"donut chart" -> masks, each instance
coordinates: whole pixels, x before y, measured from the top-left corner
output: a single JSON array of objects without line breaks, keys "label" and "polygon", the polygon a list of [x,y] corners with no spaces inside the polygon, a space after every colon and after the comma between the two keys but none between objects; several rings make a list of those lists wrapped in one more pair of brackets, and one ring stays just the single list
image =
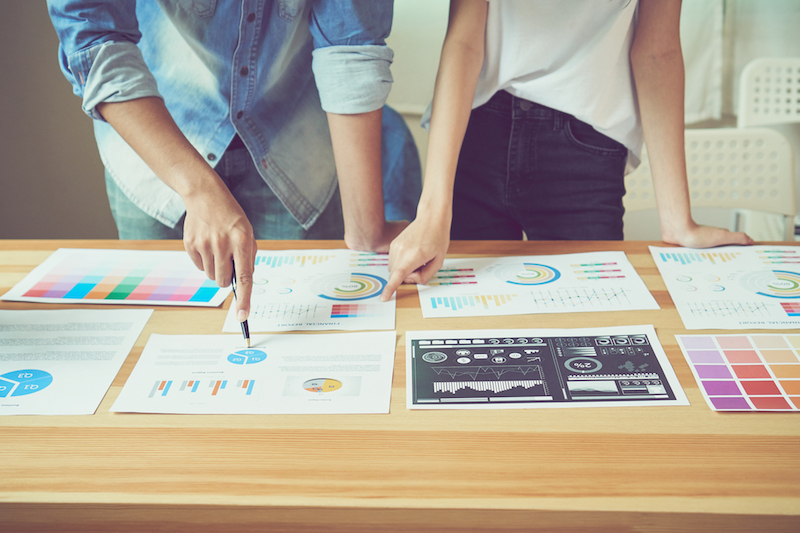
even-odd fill
[{"label": "donut chart", "polygon": [[267,354],[260,350],[247,349],[234,352],[227,357],[228,361],[234,364],[243,365],[255,364],[263,361],[267,358]]},{"label": "donut chart", "polygon": [[511,265],[501,270],[500,275],[509,283],[519,285],[540,285],[549,283],[555,281],[561,277],[561,273],[553,267],[547,265],[532,263],[524,263],[521,270],[518,265]]},{"label": "donut chart", "polygon": [[307,391],[314,393],[329,393],[341,389],[342,385],[342,382],[329,378],[319,378],[307,380],[303,384],[303,388]]},{"label": "donut chart", "polygon": [[0,375],[0,398],[7,397],[17,397],[32,394],[41,391],[50,385],[53,381],[52,375],[45,371],[32,369],[18,370]]},{"label": "donut chart", "polygon": [[754,272],[742,278],[742,283],[745,288],[754,292],[759,295],[771,298],[790,299],[800,299],[800,273],[788,271],[772,270],[774,271],[766,271]]},{"label": "donut chart", "polygon": [[318,281],[315,285],[316,291],[321,298],[337,301],[351,301],[367,299],[377,296],[382,292],[387,282],[382,278],[375,275],[363,273],[351,273],[335,276],[330,276]]}]

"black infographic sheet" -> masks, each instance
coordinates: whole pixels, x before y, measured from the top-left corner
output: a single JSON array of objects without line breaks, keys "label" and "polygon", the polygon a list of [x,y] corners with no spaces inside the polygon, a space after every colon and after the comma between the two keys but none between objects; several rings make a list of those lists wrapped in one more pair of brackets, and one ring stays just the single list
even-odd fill
[{"label": "black infographic sheet", "polygon": [[651,325],[579,329],[460,330],[446,331],[410,331],[406,333],[407,375],[407,408],[412,409],[468,409],[612,406],[690,405]]}]

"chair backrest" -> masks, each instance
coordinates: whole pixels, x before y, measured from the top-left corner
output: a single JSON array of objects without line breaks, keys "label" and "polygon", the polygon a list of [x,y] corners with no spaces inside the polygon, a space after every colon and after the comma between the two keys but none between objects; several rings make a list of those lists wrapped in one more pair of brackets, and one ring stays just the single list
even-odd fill
[{"label": "chair backrest", "polygon": [[791,123],[800,123],[800,57],[788,58],[762,58],[756,59],[747,64],[740,75],[737,126],[742,127]]},{"label": "chair backrest", "polygon": [[[687,174],[692,207],[718,207],[734,209],[750,209],[784,215],[786,223],[785,239],[793,241],[795,208],[794,177],[794,158],[791,146],[783,135],[769,128],[717,128],[713,129],[690,129],[685,131]],[[656,208],[655,198],[649,161],[645,152],[642,157],[642,164],[625,178],[626,195],[623,200],[626,210],[631,211]]]}]

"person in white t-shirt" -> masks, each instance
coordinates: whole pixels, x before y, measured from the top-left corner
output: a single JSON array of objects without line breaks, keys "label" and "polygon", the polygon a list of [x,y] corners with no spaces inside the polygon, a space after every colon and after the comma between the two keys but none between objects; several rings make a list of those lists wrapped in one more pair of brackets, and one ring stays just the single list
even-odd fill
[{"label": "person in white t-shirt", "polygon": [[699,248],[730,244],[753,244],[746,234],[696,224],[691,215],[686,175],[683,113],[684,73],[679,34],[681,0],[452,0],[430,115],[430,132],[424,185],[415,220],[391,243],[389,262],[391,276],[381,298],[388,299],[401,283],[425,283],[440,269],[451,239],[490,240],[527,238],[531,240],[621,240],[625,162],[637,165],[644,139],[647,143],[664,242]]}]

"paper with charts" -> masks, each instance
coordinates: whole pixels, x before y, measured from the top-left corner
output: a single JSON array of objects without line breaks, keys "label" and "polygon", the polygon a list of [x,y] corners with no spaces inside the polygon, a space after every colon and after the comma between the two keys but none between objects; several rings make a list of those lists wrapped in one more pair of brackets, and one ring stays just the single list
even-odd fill
[{"label": "paper with charts", "polygon": [[407,405],[409,409],[486,409],[690,405],[651,325],[588,329],[548,329],[424,331],[406,332],[407,376]]},{"label": "paper with charts", "polygon": [[417,285],[423,317],[427,318],[549,313],[659,309],[658,305],[623,252],[613,251],[540,256],[446,259],[442,268],[427,285]]},{"label": "paper with charts", "polygon": [[731,334],[727,335],[675,335],[677,340],[704,397],[710,408],[717,411],[800,411],[800,335],[766,334]]},{"label": "paper with charts", "polygon": [[686,328],[692,329],[800,329],[800,247],[788,246],[730,246],[707,249],[670,248],[650,246],[650,251]]},{"label": "paper with charts", "polygon": [[253,345],[245,349],[241,335],[152,335],[111,411],[122,412],[196,414],[288,414],[389,413],[396,340],[394,331],[307,335],[259,335],[252,337]]},{"label": "paper with charts", "polygon": [[63,310],[40,310],[0,311],[0,415],[89,415],[95,412],[152,313],[152,309],[108,309],[104,310],[67,309]]},{"label": "paper with charts", "polygon": [[[286,251],[259,251],[256,258],[249,327],[251,331],[340,330],[368,330],[395,329],[395,301],[381,302],[379,297],[388,279],[388,256],[347,250],[290,250]],[[235,306],[231,305],[223,328],[224,332],[240,332],[240,324],[235,317]]]},{"label": "paper with charts", "polygon": [[156,251],[101,249],[77,249],[59,248],[20,282],[1,298],[5,300],[48,303],[163,305],[217,307],[222,303],[230,292],[230,288],[220,288],[201,271],[196,268],[184,251]]}]

